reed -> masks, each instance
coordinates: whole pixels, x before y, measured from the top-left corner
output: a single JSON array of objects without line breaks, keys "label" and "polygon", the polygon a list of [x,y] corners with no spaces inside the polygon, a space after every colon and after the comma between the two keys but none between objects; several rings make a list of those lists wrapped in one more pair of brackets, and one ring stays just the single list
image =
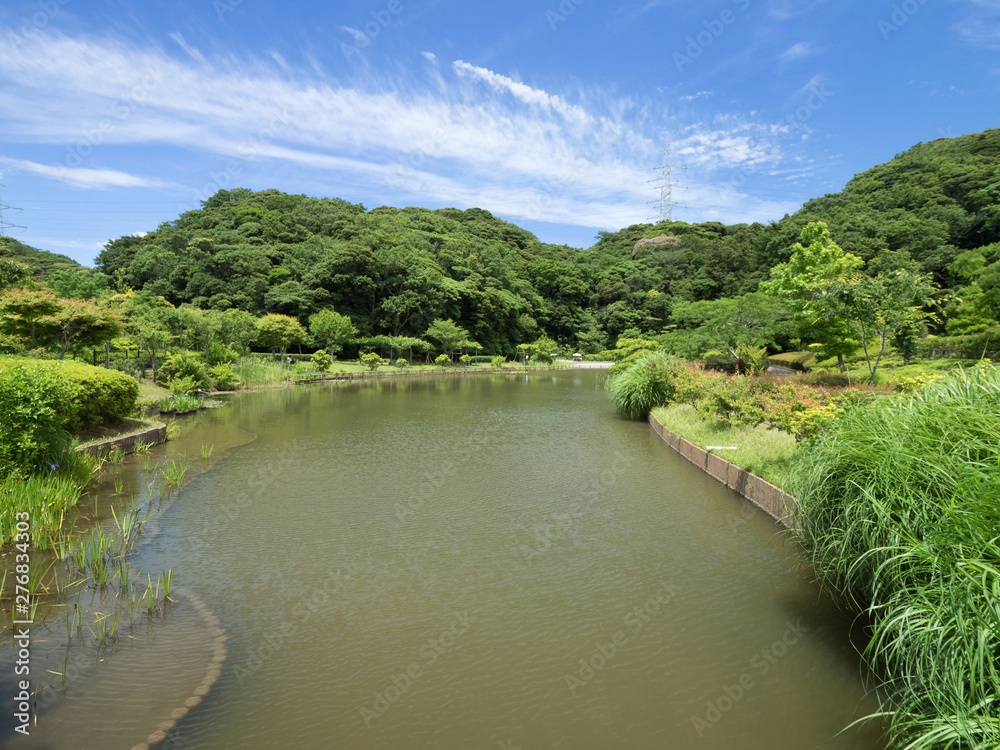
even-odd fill
[{"label": "reed", "polygon": [[214,445],[209,444],[207,445],[203,443],[200,450],[201,454],[202,460],[206,460],[211,456],[213,451]]},{"label": "reed", "polygon": [[839,428],[805,451],[787,488],[798,498],[797,520],[820,578],[870,615],[875,626],[864,655],[885,678],[884,693],[889,697],[882,716],[889,718],[892,745],[911,750],[946,748],[996,748],[1000,741],[1000,504],[1000,371],[990,368],[957,372],[910,395],[881,399],[851,408],[839,422]]},{"label": "reed", "polygon": [[174,460],[171,460],[160,470],[166,487],[171,488],[180,486],[190,466],[187,462]]},{"label": "reed", "polygon": [[675,391],[675,379],[678,373],[678,368],[685,367],[679,360],[663,351],[643,353],[630,365],[607,381],[606,385],[619,416],[628,419],[644,419],[652,409],[663,405],[670,401]]}]

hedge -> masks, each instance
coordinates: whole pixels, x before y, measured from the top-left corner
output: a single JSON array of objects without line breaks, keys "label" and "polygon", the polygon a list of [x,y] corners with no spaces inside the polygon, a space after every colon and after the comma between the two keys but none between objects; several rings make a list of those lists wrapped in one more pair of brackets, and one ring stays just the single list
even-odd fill
[{"label": "hedge", "polygon": [[120,372],[96,367],[71,360],[30,360],[14,358],[0,358],[0,392],[6,391],[5,382],[16,371],[20,383],[26,377],[28,385],[36,379],[40,393],[50,393],[47,374],[56,380],[56,391],[52,392],[49,404],[61,416],[63,426],[70,430],[87,429],[114,422],[129,416],[133,412],[138,394],[138,384],[134,379]]}]

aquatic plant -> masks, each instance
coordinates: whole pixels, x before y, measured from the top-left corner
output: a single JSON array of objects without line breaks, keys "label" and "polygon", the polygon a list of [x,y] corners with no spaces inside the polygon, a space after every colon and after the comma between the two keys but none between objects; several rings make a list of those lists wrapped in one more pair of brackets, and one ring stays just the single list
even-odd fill
[{"label": "aquatic plant", "polygon": [[607,387],[618,414],[627,419],[644,419],[652,409],[665,404],[673,397],[675,390],[674,378],[678,368],[685,366],[680,360],[664,351],[644,352],[631,365],[608,381]]},{"label": "aquatic plant", "polygon": [[202,459],[207,460],[212,454],[214,446],[210,444],[207,445],[203,443],[200,450]]},{"label": "aquatic plant", "polygon": [[939,748],[995,748],[1000,741],[1000,521],[1000,370],[957,372],[910,395],[887,397],[849,408],[834,431],[822,437],[804,454],[787,488],[799,499],[796,519],[820,577],[872,617],[874,627],[865,655],[885,677],[884,693],[889,697],[883,716],[889,717],[892,745],[912,750]]}]

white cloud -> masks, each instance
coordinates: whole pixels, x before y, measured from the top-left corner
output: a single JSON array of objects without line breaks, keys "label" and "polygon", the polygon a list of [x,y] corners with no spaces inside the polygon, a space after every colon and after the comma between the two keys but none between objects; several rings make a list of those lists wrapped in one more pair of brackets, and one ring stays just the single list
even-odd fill
[{"label": "white cloud", "polygon": [[711,96],[713,92],[709,91],[700,91],[696,93],[691,95],[682,96],[679,100],[683,102],[688,102],[696,100],[702,98],[707,98]]},{"label": "white cloud", "polygon": [[789,61],[808,57],[817,54],[817,50],[813,49],[809,42],[798,42],[788,49],[780,56],[782,60]]},{"label": "white cloud", "polygon": [[178,32],[175,32],[168,35],[189,55],[198,62],[202,63],[206,62],[202,53],[187,43],[182,35]]},{"label": "white cloud", "polygon": [[149,188],[160,188],[169,186],[169,183],[113,170],[73,167],[58,165],[46,165],[27,160],[23,160],[0,157],[0,163],[6,164],[11,170],[22,170],[80,188],[140,187]]},{"label": "white cloud", "polygon": [[422,51],[420,54],[428,61],[433,64],[437,65],[437,59],[436,55],[432,52],[426,51]]},{"label": "white cloud", "polygon": [[[239,180],[269,181],[280,170],[303,189],[336,192],[351,184],[394,204],[481,206],[509,217],[612,229],[647,219],[651,169],[659,163],[666,126],[677,130],[671,138],[677,160],[706,171],[780,167],[790,128],[735,116],[682,127],[648,103],[592,92],[559,95],[460,60],[448,68],[408,72],[404,80],[369,79],[356,86],[337,84],[317,71],[297,69],[267,52],[260,59],[192,62],[147,45],[139,49],[112,38],[90,39],[40,33],[30,49],[18,50],[0,38],[0,115],[6,140],[65,149],[89,142],[88,156],[110,166],[123,146],[172,149],[158,164],[179,191],[179,184],[206,185],[229,163],[238,165]],[[97,169],[73,162],[73,169],[20,161],[17,168],[80,187],[148,187],[165,183],[110,168]],[[691,206],[711,207],[719,220],[781,215],[788,207],[709,189],[691,190],[684,199]],[[166,171],[195,157],[200,166],[191,171]],[[134,150],[121,158],[124,165],[134,164]]]}]

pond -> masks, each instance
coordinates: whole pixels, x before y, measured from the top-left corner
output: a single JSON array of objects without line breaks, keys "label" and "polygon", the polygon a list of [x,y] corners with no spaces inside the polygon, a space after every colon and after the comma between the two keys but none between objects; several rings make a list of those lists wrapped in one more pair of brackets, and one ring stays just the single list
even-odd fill
[{"label": "pond", "polygon": [[[132,488],[147,487],[153,465],[185,456],[192,464],[186,485],[159,501],[130,564],[144,576],[172,568],[172,604],[122,633],[114,645],[97,646],[86,628],[67,644],[65,606],[113,607],[94,590],[41,610],[34,632],[32,679],[40,692],[38,724],[27,738],[13,734],[14,718],[3,716],[3,741],[22,748],[131,748],[164,738],[166,748],[445,748],[554,748],[857,749],[878,747],[876,727],[841,729],[878,707],[862,683],[850,618],[817,589],[795,543],[768,518],[672,452],[646,424],[618,420],[594,371],[562,371],[543,375],[455,377],[348,385],[322,385],[235,395],[228,406],[187,418],[180,438],[119,466],[117,480]],[[0,691],[14,696],[14,644],[0,663]],[[108,477],[101,493],[116,494]]]}]

